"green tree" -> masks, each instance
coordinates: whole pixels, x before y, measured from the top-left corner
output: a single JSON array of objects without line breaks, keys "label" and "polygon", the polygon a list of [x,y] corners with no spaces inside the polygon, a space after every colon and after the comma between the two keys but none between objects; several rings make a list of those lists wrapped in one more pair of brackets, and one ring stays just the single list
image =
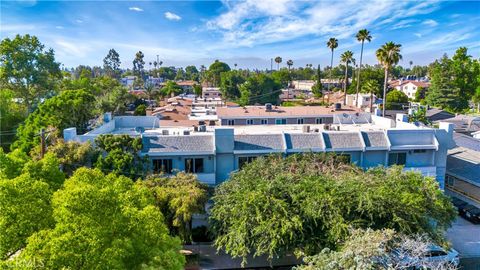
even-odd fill
[{"label": "green tree", "polygon": [[371,79],[367,80],[366,80],[362,86],[362,92],[369,93],[370,93],[370,112],[373,112],[373,99],[374,93],[377,97],[380,96],[380,87],[379,83],[375,80]]},{"label": "green tree", "polygon": [[261,73],[252,76],[247,79],[246,82],[241,85],[240,88],[241,97],[239,101],[240,105],[249,105],[258,103],[262,104],[269,103],[277,103],[280,92],[280,85],[273,79],[271,77]]},{"label": "green tree", "polygon": [[416,102],[420,102],[425,99],[427,91],[427,89],[423,87],[418,87],[416,92],[415,93],[415,100]]},{"label": "green tree", "polygon": [[142,104],[141,104],[135,108],[134,115],[137,116],[145,116],[146,114],[146,105]]},{"label": "green tree", "polygon": [[382,115],[385,116],[386,103],[386,98],[388,77],[388,73],[390,69],[398,63],[401,58],[402,60],[402,56],[400,53],[401,44],[396,44],[392,42],[388,42],[381,46],[376,52],[376,56],[381,65],[384,67],[384,80],[383,97],[382,95],[383,101],[383,109]]},{"label": "green tree", "polygon": [[15,136],[16,130],[21,123],[25,120],[26,116],[26,111],[24,106],[20,103],[14,102],[14,92],[5,88],[0,91],[0,145],[4,150],[8,150],[13,141]]},{"label": "green tree", "polygon": [[185,70],[184,72],[183,68],[181,68],[177,69],[177,70],[175,78],[176,81],[181,81],[185,80]]},{"label": "green tree", "polygon": [[245,79],[239,71],[235,70],[230,70],[232,71],[222,72],[220,76],[220,90],[222,93],[223,98],[231,100],[234,100],[240,97],[240,93],[239,86],[246,81],[245,80]]},{"label": "green tree", "polygon": [[312,86],[312,91],[316,98],[318,98],[322,96],[323,95],[322,90],[323,89],[321,81],[321,76],[322,78],[320,66],[319,64],[316,71],[315,82],[315,83],[313,87]]},{"label": "green tree", "polygon": [[288,85],[292,78],[291,73],[286,68],[282,68],[282,69],[274,71],[271,73],[271,77],[282,87],[284,88],[288,87]]},{"label": "green tree", "polygon": [[53,49],[46,50],[44,45],[34,36],[27,35],[22,36],[18,34],[14,39],[6,38],[1,41],[0,46],[0,76],[1,88],[10,90],[14,92],[16,97],[21,98],[28,112],[32,111],[32,108],[43,98],[47,97],[54,92],[54,87],[57,80],[61,78],[61,72],[59,67],[59,63],[55,62],[54,52]]},{"label": "green tree", "polygon": [[53,192],[63,184],[64,179],[64,175],[59,169],[59,165],[58,161],[52,154],[48,154],[40,161],[30,160],[23,152],[15,151],[5,155],[0,148],[0,232],[0,261],[7,259],[16,252],[25,247],[28,238],[34,233],[40,230],[53,226],[52,209],[50,202]]},{"label": "green tree", "polygon": [[176,75],[176,72],[174,68],[172,67],[160,67],[156,72],[160,78],[162,78],[165,80],[174,80]]},{"label": "green tree", "polygon": [[282,58],[279,56],[277,56],[277,58],[276,56],[274,60],[277,64],[277,70],[279,70],[279,66],[282,61]]},{"label": "green tree", "polygon": [[185,244],[191,242],[191,223],[193,214],[201,214],[205,212],[205,205],[207,201],[207,186],[199,182],[195,175],[180,172],[173,177],[165,177],[161,175],[154,175],[150,176],[142,183],[151,190],[155,197],[156,203],[165,217],[167,226],[168,226],[172,235],[179,235]]},{"label": "green tree", "polygon": [[221,73],[230,71],[231,70],[229,66],[225,63],[218,60],[214,60],[216,61],[210,65],[207,72],[207,78],[209,82],[213,84],[213,86],[217,86],[220,84],[221,80]]},{"label": "green tree", "polygon": [[114,78],[118,78],[120,74],[120,66],[121,62],[119,56],[119,54],[114,50],[116,49],[110,49],[107,55],[103,60],[103,67],[109,77]]},{"label": "green tree", "polygon": [[194,94],[199,97],[203,96],[202,95],[202,86],[198,84],[194,84],[193,87]]},{"label": "green tree", "polygon": [[105,175],[97,169],[91,169],[81,168],[70,178],[66,181],[64,187],[53,195],[52,203],[55,222],[54,227],[42,230],[29,238],[27,246],[12,263],[14,266],[16,261],[40,261],[46,269],[94,269],[100,267],[107,269],[182,269],[186,259],[179,252],[181,247],[179,239],[169,236],[162,214],[154,204],[154,199],[147,188],[133,182],[127,178],[113,174]]},{"label": "green tree", "polygon": [[478,78],[480,75],[480,69],[475,67],[475,63],[467,53],[467,49],[465,47],[461,47],[456,52],[454,56],[450,60],[446,54],[439,60],[430,65],[429,72],[431,79],[431,86],[429,89],[426,99],[427,103],[431,105],[438,106],[449,111],[456,112],[461,112],[468,109],[470,99],[471,99],[474,94],[478,84]]},{"label": "green tree", "polygon": [[141,138],[133,138],[127,135],[116,135],[109,134],[98,136],[95,140],[95,145],[104,152],[104,155],[100,156],[94,166],[106,172],[113,172],[117,174],[121,174],[135,178],[144,176],[146,167],[146,158],[140,157],[139,152],[142,148],[142,142]]},{"label": "green tree", "polygon": [[38,134],[42,128],[46,128],[51,127],[56,128],[55,133],[58,135],[62,134],[64,128],[76,127],[79,132],[85,132],[89,119],[93,118],[94,96],[86,91],[82,90],[70,90],[61,92],[60,94],[47,100],[42,104],[32,113],[28,117],[22,125],[17,129],[17,139],[11,146],[12,150],[17,148],[28,153],[35,145],[38,145],[40,141]]},{"label": "green tree", "polygon": [[136,53],[135,58],[133,61],[133,72],[138,76],[142,76],[143,74],[144,67],[145,63],[144,58],[144,54],[140,51]]},{"label": "green tree", "polygon": [[397,90],[394,90],[387,93],[386,98],[387,103],[386,108],[390,110],[399,110],[403,109],[403,105],[408,105],[408,96],[404,93],[401,91]]},{"label": "green tree", "polygon": [[401,167],[384,168],[380,167],[366,172],[360,168],[346,164],[342,156],[331,156],[324,154],[303,154],[299,155],[261,157],[232,174],[231,178],[217,187],[211,212],[211,226],[216,235],[215,247],[224,249],[228,254],[237,257],[268,255],[269,258],[291,252],[312,255],[327,247],[334,249],[339,241],[344,240],[348,233],[348,228],[371,228],[377,230],[387,228],[409,235],[417,233],[426,233],[434,239],[442,240],[444,232],[456,217],[456,212],[448,197],[442,193],[436,181],[432,178],[426,178],[416,172],[403,172]]},{"label": "green tree", "polygon": [[361,50],[359,68],[358,66],[357,75],[356,94],[356,102],[355,106],[358,106],[358,99],[359,99],[358,95],[360,88],[361,82],[360,77],[362,66],[363,53],[364,45],[365,41],[371,42],[372,37],[367,29],[360,29],[356,35],[357,41],[361,42]]},{"label": "green tree", "polygon": [[190,66],[186,66],[185,71],[185,79],[188,80],[199,81],[199,72],[197,68],[195,66],[191,65]]},{"label": "green tree", "polygon": [[345,64],[345,69],[344,88],[344,105],[346,105],[346,101],[348,82],[348,65],[355,62],[355,60],[353,57],[353,52],[351,51],[345,51],[341,56],[341,62]]},{"label": "green tree", "polygon": [[426,109],[424,108],[419,108],[418,110],[414,111],[412,115],[410,115],[408,119],[410,121],[408,122],[414,123],[418,122],[422,123],[426,125],[429,125],[430,123],[426,116]]},{"label": "green tree", "polygon": [[286,65],[287,63],[288,69],[290,72],[291,66],[293,66],[293,60],[289,59],[291,60],[287,60]]},{"label": "green tree", "polygon": [[162,94],[166,97],[173,97],[181,93],[182,91],[182,89],[176,82],[172,81],[168,81],[162,89],[161,87],[161,90]]},{"label": "green tree", "polygon": [[[331,51],[331,57],[330,74],[330,80],[332,80],[333,63],[333,59],[334,51],[338,46],[338,40],[335,38],[330,38],[328,42],[327,41],[327,46]],[[328,90],[330,90],[330,84],[328,84]]]}]

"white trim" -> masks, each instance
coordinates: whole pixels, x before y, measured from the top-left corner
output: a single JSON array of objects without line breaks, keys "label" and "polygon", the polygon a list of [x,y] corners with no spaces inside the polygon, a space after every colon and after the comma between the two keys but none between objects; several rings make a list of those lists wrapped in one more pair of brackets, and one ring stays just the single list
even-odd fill
[{"label": "white trim", "polygon": [[199,156],[204,155],[202,156],[209,155],[215,155],[215,152],[207,152],[203,151],[205,152],[154,152],[140,153],[140,156],[158,157],[167,156],[187,156],[185,157],[194,156]]},{"label": "white trim", "polygon": [[284,118],[288,119],[295,118],[313,118],[332,117],[332,119],[334,115],[339,115],[337,114],[329,114],[317,115],[319,114],[311,115],[282,115],[282,114],[271,116],[254,115],[242,116],[222,116],[217,114],[219,120],[244,119],[269,119]]},{"label": "white trim", "polygon": [[280,149],[270,149],[266,150],[234,150],[233,153],[234,155],[241,154],[261,154],[278,153],[285,153],[285,151]]}]

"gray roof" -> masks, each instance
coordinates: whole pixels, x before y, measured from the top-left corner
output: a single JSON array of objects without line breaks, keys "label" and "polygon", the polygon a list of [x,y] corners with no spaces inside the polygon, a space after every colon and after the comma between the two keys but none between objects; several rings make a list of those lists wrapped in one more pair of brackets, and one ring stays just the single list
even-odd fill
[{"label": "gray roof", "polygon": [[143,136],[143,149],[149,152],[162,152],[166,153],[173,152],[214,152],[213,136],[205,135],[197,135],[175,136],[168,136],[159,135],[157,136]]},{"label": "gray roof", "polygon": [[366,147],[387,148],[388,146],[388,141],[386,136],[384,132],[380,131],[362,131],[361,133],[366,146]]},{"label": "gray roof", "polygon": [[359,148],[363,148],[362,140],[358,132],[347,132],[335,131],[333,132],[323,132],[323,135],[326,146],[326,148],[334,149]]},{"label": "gray roof", "polygon": [[470,149],[476,151],[480,152],[480,140],[463,134],[454,132],[453,137],[454,140],[457,146],[458,146]]},{"label": "gray roof", "polygon": [[472,183],[476,184],[480,186],[480,152],[472,150],[467,148],[461,147],[457,147],[448,151],[447,162],[447,173],[452,174],[455,176],[462,178]]},{"label": "gray roof", "polygon": [[287,133],[289,134],[285,134],[286,143],[287,145],[287,149],[298,150],[302,150],[316,148],[320,148],[324,150],[325,146],[321,137],[321,133],[291,133],[293,134]]},{"label": "gray roof", "polygon": [[250,151],[255,150],[283,150],[284,146],[283,139],[283,134],[269,134],[255,135],[234,135],[234,150],[246,150]]}]

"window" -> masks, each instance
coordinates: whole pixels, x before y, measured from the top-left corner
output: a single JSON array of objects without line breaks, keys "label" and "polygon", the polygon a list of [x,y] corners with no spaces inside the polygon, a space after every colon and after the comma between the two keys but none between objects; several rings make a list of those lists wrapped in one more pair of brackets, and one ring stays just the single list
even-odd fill
[{"label": "window", "polygon": [[286,123],[286,119],[276,119],[275,122],[277,125],[285,125]]},{"label": "window", "polygon": [[154,173],[163,173],[170,174],[172,171],[172,159],[155,159],[151,162],[153,162],[153,169]]},{"label": "window", "polygon": [[322,118],[316,118],[316,124],[322,124]]},{"label": "window", "polygon": [[268,124],[268,120],[266,119],[261,119],[261,124],[263,125],[267,125]]},{"label": "window", "polygon": [[188,158],[186,159],[185,160],[185,172],[190,173],[204,173],[203,158]]},{"label": "window", "polygon": [[298,118],[297,120],[297,124],[304,124],[304,119],[302,118]]},{"label": "window", "polygon": [[255,156],[251,156],[247,157],[239,157],[239,169],[242,169],[243,166],[253,161],[258,157]]},{"label": "window", "polygon": [[227,124],[228,126],[232,126],[235,125],[235,120],[233,119],[229,119],[228,121],[227,119]]},{"label": "window", "polygon": [[389,155],[388,164],[389,166],[394,165],[405,165],[406,163],[406,153],[390,153]]},{"label": "window", "polygon": [[254,124],[254,120],[252,119],[247,119],[246,122],[247,125],[253,125]]}]

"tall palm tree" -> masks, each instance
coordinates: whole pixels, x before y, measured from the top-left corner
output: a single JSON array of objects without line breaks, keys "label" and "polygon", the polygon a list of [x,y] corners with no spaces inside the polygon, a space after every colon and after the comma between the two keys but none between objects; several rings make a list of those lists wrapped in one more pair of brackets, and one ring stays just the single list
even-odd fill
[{"label": "tall palm tree", "polygon": [[291,66],[293,65],[293,60],[288,60],[286,63],[288,67],[289,71],[290,71]]},{"label": "tall palm tree", "polygon": [[274,60],[277,64],[277,70],[279,70],[279,65],[282,61],[282,58],[278,56],[277,57],[276,56]]},{"label": "tall palm tree", "polygon": [[345,64],[345,70],[344,89],[344,97],[343,104],[346,105],[346,100],[348,81],[348,67],[349,63],[351,63],[355,61],[355,60],[353,57],[353,52],[351,51],[345,51],[341,56],[341,62]]},{"label": "tall palm tree", "polygon": [[330,38],[328,42],[327,43],[327,47],[330,48],[331,52],[331,57],[330,74],[330,83],[328,85],[328,91],[330,88],[331,81],[332,79],[333,63],[333,59],[334,51],[338,46],[338,40],[335,38]]},{"label": "tall palm tree", "polygon": [[409,66],[410,70],[411,70],[413,64],[413,60],[412,62],[410,59],[409,64],[410,68]]},{"label": "tall palm tree", "polygon": [[237,67],[237,63],[234,63],[235,70]]},{"label": "tall palm tree", "polygon": [[387,42],[379,48],[376,52],[376,57],[380,63],[384,68],[385,73],[383,95],[383,101],[382,116],[385,116],[386,98],[388,75],[389,70],[395,65],[398,64],[399,60],[402,59],[402,55],[400,53],[401,45],[393,42]]},{"label": "tall palm tree", "polygon": [[356,106],[358,106],[358,97],[360,86],[360,76],[362,65],[363,54],[364,42],[366,41],[370,42],[372,38],[369,31],[366,29],[361,29],[363,30],[359,30],[359,31],[356,35],[357,40],[361,42],[361,50],[359,67],[357,72],[357,76],[356,95]]}]

